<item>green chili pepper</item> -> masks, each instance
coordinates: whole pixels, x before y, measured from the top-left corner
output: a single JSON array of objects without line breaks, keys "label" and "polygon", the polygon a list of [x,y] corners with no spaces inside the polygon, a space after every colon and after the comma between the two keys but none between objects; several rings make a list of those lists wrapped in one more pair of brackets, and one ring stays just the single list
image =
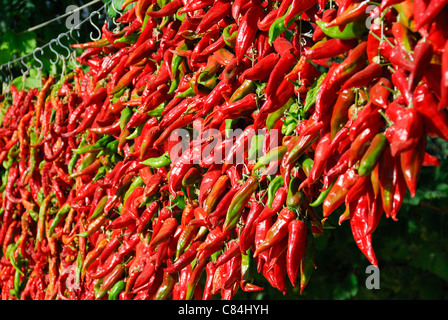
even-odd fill
[{"label": "green chili pepper", "polygon": [[81,162],[77,171],[79,172],[85,169],[97,159],[97,154],[98,154],[97,150],[92,150],[92,152],[88,153],[85,157]]},{"label": "green chili pepper", "polygon": [[89,145],[74,149],[72,149],[72,152],[76,154],[83,154],[89,152],[101,150],[109,143],[113,140],[115,140],[114,137],[108,135],[104,135],[103,137],[98,140],[95,144],[91,145]]},{"label": "green chili pepper", "polygon": [[93,213],[92,214],[89,218],[89,220],[92,220],[96,218],[103,213],[103,211],[108,199],[108,196],[106,195],[102,197],[96,206]]},{"label": "green chili pepper", "polygon": [[284,106],[277,110],[269,114],[266,120],[266,123],[267,129],[271,130],[284,115],[285,111],[290,109],[290,107],[294,104],[294,100],[292,98],[288,100],[288,101]]},{"label": "green chili pepper", "polygon": [[278,36],[282,33],[286,31],[292,24],[294,20],[289,21],[285,26],[285,20],[286,14],[274,21],[270,27],[268,33],[268,39],[269,45],[273,46],[273,43]]},{"label": "green chili pepper", "polygon": [[81,276],[83,261],[81,251],[78,251],[77,259],[76,261],[75,278],[75,284],[78,285],[79,285],[81,280]]},{"label": "green chili pepper", "polygon": [[248,160],[256,160],[260,154],[260,152],[263,148],[264,136],[263,134],[257,134],[259,135],[255,135],[252,137],[250,147],[248,153]]},{"label": "green chili pepper", "polygon": [[65,215],[69,212],[71,208],[69,204],[70,203],[65,203],[58,211],[55,216],[51,224],[50,225],[48,232],[48,236],[51,237],[52,233],[53,235],[54,230],[59,223],[60,222],[61,222]]},{"label": "green chili pepper", "polygon": [[230,98],[228,102],[229,104],[239,100],[243,98],[248,94],[254,91],[256,87],[256,85],[255,81],[249,80],[244,80],[242,84],[236,89]]},{"label": "green chili pepper", "polygon": [[171,293],[177,281],[177,277],[175,273],[171,273],[165,272],[164,271],[162,284],[161,284],[154,297],[154,300],[166,300]]},{"label": "green chili pepper", "polygon": [[218,78],[215,74],[210,77],[210,75],[206,72],[200,72],[202,73],[198,76],[196,85],[199,91],[203,92],[207,94],[211,92],[218,82]]},{"label": "green chili pepper", "polygon": [[123,281],[125,280],[119,280],[110,290],[108,296],[108,300],[118,300],[119,296],[119,295],[126,287],[126,283]]},{"label": "green chili pepper", "polygon": [[45,197],[44,198],[43,188],[41,187],[37,195],[38,206],[39,205],[40,207],[42,203]]},{"label": "green chili pepper", "polygon": [[24,275],[23,271],[21,269],[22,264],[20,259],[21,255],[19,252],[19,258],[17,261],[14,254],[23,239],[23,234],[22,234],[16,243],[12,243],[8,246],[6,250],[5,255],[9,260],[14,269],[22,275]]},{"label": "green chili pepper", "polygon": [[99,278],[101,279],[97,279],[94,283],[94,294],[96,298],[99,295],[100,291],[104,278]]},{"label": "green chili pepper", "polygon": [[132,44],[136,43],[140,34],[135,33],[131,33],[131,34],[122,37],[114,41],[114,43],[119,43]]},{"label": "green chili pepper", "polygon": [[12,167],[13,163],[18,155],[20,150],[19,149],[18,143],[17,143],[13,145],[8,152],[7,159],[8,160],[4,160],[2,164],[5,169],[8,169]]},{"label": "green chili pepper", "polygon": [[284,181],[283,177],[279,175],[280,176],[276,176],[269,184],[267,191],[268,198],[267,199],[266,205],[270,208],[272,209],[272,203],[274,199],[276,193],[278,189],[284,185]]},{"label": "green chili pepper", "polygon": [[255,192],[258,187],[258,179],[254,176],[250,176],[245,183],[238,192],[234,195],[227,211],[227,212],[223,227],[223,232],[231,229],[237,224],[239,220],[243,210],[253,192]]},{"label": "green chili pepper", "polygon": [[[184,57],[179,55],[175,55],[172,59],[171,66],[171,71],[173,75],[176,75],[179,69],[179,67],[182,62],[184,58]],[[177,46],[177,50],[181,51],[189,49],[185,41],[181,41],[181,43]]]},{"label": "green chili pepper", "polygon": [[69,80],[73,78],[76,74],[76,72],[71,72],[61,78],[52,88],[50,95],[52,101],[54,101],[58,99],[59,92],[63,85]]},{"label": "green chili pepper", "polygon": [[305,243],[305,251],[301,261],[300,268],[301,277],[300,278],[300,292],[302,293],[307,284],[308,283],[314,268],[315,249],[315,245],[313,236],[312,232],[307,232]]},{"label": "green chili pepper", "polygon": [[194,89],[190,87],[191,88],[189,88],[182,92],[176,95],[175,98],[177,97],[184,98],[196,96],[196,93]]},{"label": "green chili pepper", "polygon": [[93,179],[93,182],[95,182],[101,179],[106,175],[107,171],[107,167],[105,166],[101,166],[98,170]]},{"label": "green chili pepper", "polygon": [[4,193],[2,192],[5,190],[8,178],[8,174],[9,170],[4,170],[2,176],[2,184],[0,188],[0,192]]},{"label": "green chili pepper", "polygon": [[31,218],[36,222],[38,221],[38,213],[34,210],[30,210],[32,209],[28,210],[29,213]]},{"label": "green chili pepper", "polygon": [[387,139],[384,132],[379,133],[373,138],[371,143],[366,151],[362,157],[359,165],[358,172],[360,176],[364,176],[368,175],[373,171],[387,144]]},{"label": "green chili pepper", "polygon": [[[67,166],[68,172],[70,175],[73,174],[73,170],[80,156],[80,154],[76,153],[74,153],[70,159],[70,160]],[[83,147],[87,142],[88,131],[86,131],[86,133],[82,135],[81,140],[79,146],[79,148]]]},{"label": "green chili pepper", "polygon": [[13,291],[12,292],[15,297],[16,295],[17,300],[20,300],[20,291],[21,293],[20,279],[21,273],[17,270],[15,270],[14,279],[14,289],[9,292]]},{"label": "green chili pepper", "polygon": [[300,204],[302,203],[303,197],[301,190],[299,190],[300,183],[301,183],[299,178],[297,177],[292,177],[289,184],[287,196],[286,203],[287,206],[294,209],[299,208]]},{"label": "green chili pepper", "polygon": [[328,22],[318,21],[317,19],[316,23],[325,35],[331,38],[346,40],[351,39],[357,39],[361,37],[368,32],[368,30],[365,25],[365,20],[360,19],[346,24],[343,31],[341,32],[338,26],[328,27],[327,29]]},{"label": "green chili pepper", "polygon": [[171,160],[168,152],[166,152],[159,157],[146,159],[146,160],[142,162],[142,164],[147,165],[154,168],[161,168],[171,164]]},{"label": "green chili pepper", "polygon": [[126,107],[128,108],[124,108],[121,112],[120,121],[120,128],[123,130],[131,118],[133,114],[133,112],[131,108],[130,107]]},{"label": "green chili pepper", "polygon": [[232,34],[230,34],[230,30],[232,27],[232,25],[230,24],[224,28],[223,33],[223,39],[227,46],[234,48],[236,44],[236,39],[238,31],[239,30],[235,30]]},{"label": "green chili pepper", "polygon": [[286,136],[288,136],[292,134],[295,130],[297,126],[297,124],[295,123],[288,123],[290,124],[284,125],[282,127],[282,134]]},{"label": "green chili pepper", "polygon": [[319,76],[319,77],[313,84],[308,91],[306,97],[305,103],[303,108],[304,112],[307,112],[310,107],[315,104],[319,90],[327,74],[328,73],[324,73]]},{"label": "green chili pepper", "polygon": [[[185,72],[184,71],[182,67],[181,69],[180,67],[179,72],[176,73],[172,81],[171,82],[170,87],[167,93],[167,95],[170,95],[176,92],[176,90],[177,90],[182,78],[183,78]],[[153,110],[149,111],[151,112],[155,111]]]},{"label": "green chili pepper", "polygon": [[38,224],[36,238],[37,241],[36,244],[37,246],[37,242],[41,242],[42,242],[45,230],[46,213],[49,208],[51,201],[51,200],[54,195],[55,194],[51,193],[43,200],[40,206],[39,211],[38,220]]},{"label": "green chili pepper", "polygon": [[132,134],[128,135],[126,138],[126,140],[129,140],[134,139],[140,136],[143,128],[145,124],[146,123],[141,123],[143,124],[138,125],[134,130]]},{"label": "green chili pepper", "polygon": [[176,16],[176,19],[182,22],[182,20],[183,22],[187,14],[187,12],[185,12],[181,14],[179,14],[179,11],[183,8],[180,8],[176,13],[175,18]]},{"label": "green chili pepper", "polygon": [[144,187],[145,185],[141,176],[136,176],[130,185],[127,191],[125,192],[124,197],[122,203],[125,203],[130,194],[138,187]]},{"label": "green chili pepper", "polygon": [[335,184],[336,180],[334,180],[327,189],[326,189],[322,191],[321,192],[318,197],[314,202],[310,203],[311,208],[312,207],[316,207],[322,204],[324,201],[326,197],[329,193],[333,185]]},{"label": "green chili pepper", "polygon": [[265,155],[259,158],[257,162],[254,166],[252,170],[252,172],[270,163],[270,162],[279,160],[283,158],[287,151],[287,145],[285,145],[273,149],[270,151]]},{"label": "green chili pepper", "polygon": [[309,157],[305,154],[300,157],[304,159],[303,160],[301,159],[298,160],[301,162],[301,167],[304,172],[306,176],[309,176],[309,174],[312,168],[314,161],[313,159]]},{"label": "green chili pepper", "polygon": [[97,157],[99,157],[103,155],[111,155],[117,153],[118,148],[119,140],[114,140],[106,144],[106,146],[98,153]]}]

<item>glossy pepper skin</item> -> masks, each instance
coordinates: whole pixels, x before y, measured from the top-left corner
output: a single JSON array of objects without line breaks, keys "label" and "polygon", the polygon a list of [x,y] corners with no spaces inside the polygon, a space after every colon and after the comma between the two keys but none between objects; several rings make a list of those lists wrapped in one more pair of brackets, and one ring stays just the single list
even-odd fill
[{"label": "glossy pepper skin", "polygon": [[297,278],[300,271],[300,264],[302,260],[303,256],[305,252],[305,247],[307,231],[307,227],[304,221],[298,220],[294,220],[289,223],[288,228],[288,245],[286,255],[286,265],[288,277],[292,285],[295,287],[297,283]]},{"label": "glossy pepper skin", "polygon": [[344,202],[344,198],[345,196],[356,181],[359,175],[352,169],[348,169],[345,173],[338,177],[334,185],[332,186],[323,203],[323,213],[324,217],[328,216],[338,207]]},{"label": "glossy pepper skin", "polygon": [[297,215],[291,210],[285,207],[279,214],[276,220],[272,226],[268,231],[264,240],[256,249],[254,253],[254,257],[256,257],[262,252],[267,250],[287,236],[288,232],[288,225]]},{"label": "glossy pepper skin", "polygon": [[223,231],[229,230],[235,226],[238,222],[243,210],[252,194],[258,186],[258,180],[255,176],[250,176],[246,181],[239,191],[234,195],[227,211],[223,227]]}]

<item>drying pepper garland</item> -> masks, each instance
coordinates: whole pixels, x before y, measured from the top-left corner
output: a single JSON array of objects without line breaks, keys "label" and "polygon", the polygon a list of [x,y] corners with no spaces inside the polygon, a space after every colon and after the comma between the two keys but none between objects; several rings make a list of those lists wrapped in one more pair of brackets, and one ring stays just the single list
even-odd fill
[{"label": "drying pepper garland", "polygon": [[[191,299],[232,298],[239,289],[250,292],[264,289],[254,282],[253,272],[261,273],[271,285],[286,294],[288,281],[303,292],[314,268],[314,237],[323,234],[328,219],[344,204],[338,223],[349,220],[355,242],[371,264],[379,265],[372,244],[372,235],[384,213],[395,221],[407,189],[414,196],[421,166],[439,166],[438,159],[425,152],[427,136],[448,140],[447,102],[448,92],[448,37],[445,19],[448,13],[447,0],[407,0],[374,2],[335,0],[332,8],[329,1],[208,0],[174,1],[125,0],[119,20],[125,27],[115,34],[104,25],[101,40],[72,46],[84,50],[77,60],[84,66],[59,79],[49,75],[39,89],[19,90],[13,85],[0,104],[1,216],[0,241],[0,286],[2,299]],[[172,139],[179,128],[201,130],[184,153],[176,152],[177,139]],[[243,129],[243,134],[235,139],[226,139],[229,129]],[[216,129],[214,136],[207,136],[207,129]],[[210,150],[206,158],[197,157],[205,150]],[[365,28],[366,19],[372,22],[370,29]],[[367,5],[376,6],[368,15]]]}]

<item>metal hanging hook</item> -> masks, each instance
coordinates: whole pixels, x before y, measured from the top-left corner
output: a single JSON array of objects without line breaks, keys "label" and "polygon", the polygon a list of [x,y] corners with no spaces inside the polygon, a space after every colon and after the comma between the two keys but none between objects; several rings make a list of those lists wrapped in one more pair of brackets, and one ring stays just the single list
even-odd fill
[{"label": "metal hanging hook", "polygon": [[116,15],[112,20],[116,27],[117,29],[119,26],[121,24],[117,22],[117,14],[119,19],[122,15],[122,13],[118,10],[115,8],[114,0],[111,0],[111,6]]},{"label": "metal hanging hook", "polygon": [[73,35],[73,31],[75,31],[76,30],[78,38],[80,35],[79,30],[74,28],[74,27],[70,29],[69,32],[70,37],[77,43],[79,43],[78,39],[76,39]]},{"label": "metal hanging hook", "polygon": [[96,41],[100,39],[101,37],[101,29],[97,28],[99,27],[93,23],[92,18],[94,14],[96,14],[100,17],[101,17],[101,13],[97,11],[93,11],[89,17],[90,24],[97,30],[98,34],[98,35],[95,39],[93,36],[93,32],[90,33],[90,37],[92,41]]},{"label": "metal hanging hook", "polygon": [[36,53],[38,49],[41,53],[42,56],[43,54],[44,53],[42,48],[39,47],[37,48],[33,51],[33,56],[36,61],[40,64],[40,67],[35,68],[39,71],[41,71],[43,68],[43,64],[41,60],[36,57]]},{"label": "metal hanging hook", "polygon": [[[80,65],[78,61],[76,59],[76,51],[74,50],[72,50],[70,55],[70,59],[76,67],[80,67]],[[75,28],[71,28],[69,31],[70,36],[76,43],[80,43],[79,42],[73,35],[73,31],[75,30]],[[80,31],[76,29],[78,36],[80,35],[79,32]]]},{"label": "metal hanging hook", "polygon": [[64,36],[68,39],[69,39],[69,35],[66,33],[61,33],[57,38],[57,40],[58,44],[62,47],[67,51],[67,55],[63,57],[65,57],[66,60],[70,55],[71,53],[71,50],[66,46],[62,44],[60,40],[62,36]]},{"label": "metal hanging hook", "polygon": [[12,71],[12,62],[9,62],[8,65],[9,76],[8,77],[8,83],[12,83],[12,82],[14,78]]},{"label": "metal hanging hook", "polygon": [[20,59],[22,65],[23,65],[28,68],[25,71],[21,69],[22,75],[22,90],[26,89],[25,88],[26,78],[29,74],[30,67],[28,66],[24,63],[24,59],[22,59],[24,58]]},{"label": "metal hanging hook", "polygon": [[51,51],[55,54],[56,58],[56,60],[54,61],[50,59],[50,63],[53,65],[55,65],[59,60],[59,53],[52,47],[52,43],[55,42],[57,42],[56,39],[52,39],[49,43],[49,47]]},{"label": "metal hanging hook", "polygon": [[24,71],[22,68],[21,70],[22,74],[28,74],[31,67],[25,63],[24,59],[22,59],[24,58],[20,59],[22,65],[25,66],[26,70]]}]

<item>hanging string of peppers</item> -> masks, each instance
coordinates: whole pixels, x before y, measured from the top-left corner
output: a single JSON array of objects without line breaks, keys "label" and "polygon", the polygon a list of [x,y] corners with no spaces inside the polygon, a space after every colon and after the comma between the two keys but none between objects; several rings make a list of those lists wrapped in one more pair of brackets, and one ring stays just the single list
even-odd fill
[{"label": "hanging string of peppers", "polygon": [[[414,197],[421,166],[439,166],[439,160],[426,152],[427,136],[448,140],[448,36],[446,0],[406,0],[374,2],[346,0],[326,1],[302,0],[175,0],[171,1],[129,0],[123,2],[120,31],[112,32],[104,24],[101,40],[71,46],[83,50],[77,61],[83,66],[63,77],[48,76],[40,89],[20,90],[11,85],[11,96],[1,97],[0,157],[1,169],[0,287],[2,299],[231,299],[239,289],[247,292],[264,290],[254,281],[253,272],[261,273],[271,286],[286,294],[288,281],[303,292],[315,267],[314,238],[323,233],[329,220],[341,209],[337,223],[349,222],[356,244],[371,264],[378,265],[371,237],[383,216],[396,220],[407,190]],[[176,150],[182,140],[178,128],[191,134],[187,148]],[[239,129],[241,134],[229,138],[229,132]]]}]

